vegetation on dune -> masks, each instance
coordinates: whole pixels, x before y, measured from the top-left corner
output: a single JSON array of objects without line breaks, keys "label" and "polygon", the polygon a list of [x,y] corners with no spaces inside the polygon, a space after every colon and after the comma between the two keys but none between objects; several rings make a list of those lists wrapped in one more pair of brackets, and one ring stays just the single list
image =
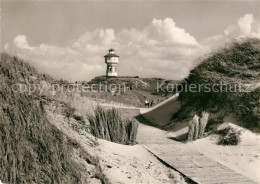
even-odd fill
[{"label": "vegetation on dune", "polygon": [[35,81],[36,76],[37,80],[45,79],[49,81],[54,80],[47,76],[38,74],[35,69],[31,67],[20,59],[16,57],[4,53],[1,54],[0,69],[0,156],[0,177],[3,183],[80,183],[80,174],[78,171],[77,166],[71,159],[72,147],[66,137],[61,133],[52,125],[47,120],[41,99],[35,94],[28,95],[27,93],[17,93],[12,90],[11,86],[16,83],[22,83],[27,84]]},{"label": "vegetation on dune", "polygon": [[192,120],[189,121],[189,124],[188,139],[186,140],[190,141],[198,139],[203,137],[204,136],[205,128],[208,122],[209,114],[206,112],[202,112],[202,116],[200,119],[199,116],[195,115],[192,119]]},{"label": "vegetation on dune", "polygon": [[[195,112],[200,113],[206,111],[212,114],[212,119],[209,121],[207,129],[214,125],[216,123],[221,123],[224,117],[229,114],[233,114],[241,124],[242,126],[258,132],[260,131],[260,90],[259,86],[260,78],[260,40],[255,38],[249,38],[241,40],[237,40],[216,52],[202,61],[201,60],[200,64],[191,71],[189,76],[184,80],[183,85],[187,85],[188,90],[191,85],[196,85],[196,92],[190,90],[181,92],[179,98],[182,104],[180,111],[173,116],[174,121],[179,121],[191,118]],[[246,86],[250,86],[250,90],[246,89],[247,87],[243,88],[244,91],[239,90],[239,84],[249,84]],[[207,89],[213,89],[213,85],[215,91]]]},{"label": "vegetation on dune", "polygon": [[114,103],[123,104],[129,106],[135,106],[140,107],[143,105],[136,96],[136,95],[131,92],[132,91],[118,92],[115,93],[111,92],[102,92],[96,91],[98,92],[92,92],[91,91],[82,93],[81,94],[82,97],[87,97],[97,100],[95,101],[99,101],[109,103]]},{"label": "vegetation on dune", "polygon": [[[145,99],[147,98],[150,100],[156,99],[159,103],[164,100],[170,95],[174,95],[175,90],[174,88],[178,81],[171,80],[167,80],[160,78],[147,78],[125,77],[112,77],[101,76],[93,78],[90,82],[85,84],[91,85],[92,84],[99,84],[109,86],[113,87],[117,86],[117,90],[111,96],[111,93],[98,92],[85,94],[86,95],[90,94],[94,97],[98,98],[112,101],[124,104],[137,106],[142,107]],[[171,84],[173,89],[167,90],[167,84]]]},{"label": "vegetation on dune", "polygon": [[138,124],[135,120],[136,119],[131,119],[124,117],[120,114],[118,110],[114,109],[103,109],[99,107],[94,111],[94,115],[89,116],[89,120],[91,127],[91,133],[98,138],[106,139],[106,140],[118,143],[129,145],[134,144],[136,143],[136,139]]},{"label": "vegetation on dune", "polygon": [[[166,86],[170,83],[174,85],[178,83],[180,81],[171,80],[167,80],[160,78],[151,78],[123,77],[114,77],[98,76],[100,77],[96,77],[89,82],[88,84],[100,84],[98,83],[105,84],[120,84],[122,87],[123,85],[126,87],[131,87],[134,89],[140,90],[152,93],[155,95],[167,94]],[[160,86],[163,90],[157,90],[158,85],[160,85]]]},{"label": "vegetation on dune", "polygon": [[241,136],[241,131],[234,129],[236,128],[229,127],[227,127],[221,130],[218,130],[217,133],[219,135],[219,139],[218,144],[221,145],[225,146],[228,145],[236,145],[241,141],[240,134]]}]

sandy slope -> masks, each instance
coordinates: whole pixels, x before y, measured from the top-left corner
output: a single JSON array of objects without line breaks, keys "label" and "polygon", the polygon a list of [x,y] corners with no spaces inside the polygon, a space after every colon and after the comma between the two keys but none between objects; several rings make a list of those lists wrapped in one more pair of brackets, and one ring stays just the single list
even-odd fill
[{"label": "sandy slope", "polygon": [[[76,122],[73,118],[68,119],[63,116],[52,111],[52,107],[46,107],[48,118],[54,125],[66,135],[81,145],[81,147],[94,157],[98,157],[99,161],[102,171],[105,176],[111,183],[116,184],[137,184],[141,183],[148,184],[159,184],[163,183],[168,184],[172,184],[176,183],[180,184],[185,183],[183,178],[181,177],[179,173],[167,167],[160,162],[150,153],[140,145],[130,146],[123,145],[114,143],[104,140],[96,139],[87,132],[86,131],[77,129]],[[87,181],[90,183],[100,183],[100,181],[93,178],[91,178]],[[94,145],[95,140],[98,142],[99,146]],[[79,160],[79,156],[75,158]]]},{"label": "sandy slope", "polygon": [[251,179],[260,183],[260,177],[259,173],[260,169],[260,135],[255,134],[250,131],[233,124],[225,124],[224,126],[228,125],[242,130],[241,138],[241,142],[236,146],[222,146],[216,144],[217,138],[215,135],[212,135],[202,139],[192,142],[194,143],[189,143],[196,147],[200,152],[215,160],[224,165],[238,172],[239,173],[248,177]]},{"label": "sandy slope", "polygon": [[[144,121],[149,121],[143,123],[148,123],[148,122],[153,125],[161,127],[169,123],[172,117],[172,115],[178,111],[180,107],[180,103],[178,100],[178,95],[179,94],[175,95],[153,107],[148,109],[141,109],[141,116],[146,120]],[[138,120],[141,121],[141,119]]]},{"label": "sandy slope", "polygon": [[148,184],[159,184],[164,183],[175,184],[173,183],[180,184],[185,183],[183,178],[180,175],[180,174],[168,168],[163,165],[150,153],[140,145],[130,146],[122,145],[110,142],[103,140],[99,140],[99,147],[100,151],[99,153],[99,157],[103,166],[102,168],[105,174],[109,179],[113,183],[137,184],[141,183]]}]

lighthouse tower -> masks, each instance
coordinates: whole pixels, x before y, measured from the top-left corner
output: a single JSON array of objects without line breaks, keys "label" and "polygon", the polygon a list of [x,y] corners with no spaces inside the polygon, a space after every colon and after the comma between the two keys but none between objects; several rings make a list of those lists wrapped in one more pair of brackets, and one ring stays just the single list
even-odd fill
[{"label": "lighthouse tower", "polygon": [[117,76],[117,65],[119,62],[119,56],[115,54],[115,50],[111,48],[110,50],[109,48],[109,53],[103,57],[105,57],[105,63],[107,64],[106,75],[107,76]]}]

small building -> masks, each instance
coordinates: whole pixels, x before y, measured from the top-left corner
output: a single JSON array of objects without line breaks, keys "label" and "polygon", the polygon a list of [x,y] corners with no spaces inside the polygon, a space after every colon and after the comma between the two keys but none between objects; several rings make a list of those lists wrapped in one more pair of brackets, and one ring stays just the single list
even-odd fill
[{"label": "small building", "polygon": [[106,75],[107,76],[117,76],[117,66],[119,62],[119,56],[115,54],[115,50],[111,48],[110,50],[109,48],[109,53],[103,57],[105,57],[105,63],[107,64]]}]

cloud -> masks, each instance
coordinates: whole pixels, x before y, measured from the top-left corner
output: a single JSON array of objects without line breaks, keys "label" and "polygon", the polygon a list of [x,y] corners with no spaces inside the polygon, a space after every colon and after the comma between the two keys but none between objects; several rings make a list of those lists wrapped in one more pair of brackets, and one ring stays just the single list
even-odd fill
[{"label": "cloud", "polygon": [[176,26],[176,23],[171,18],[167,18],[163,20],[153,19],[152,24],[147,28],[148,36],[149,37],[155,39],[153,40],[158,40],[163,43],[170,44],[180,44],[191,45],[195,45],[198,43],[197,42],[193,36],[192,36],[183,29]]},{"label": "cloud", "polygon": [[26,36],[22,35],[17,35],[19,36],[16,36],[13,42],[14,46],[24,49],[29,49],[29,50],[33,49],[29,46]]},{"label": "cloud", "polygon": [[228,26],[227,27],[222,34],[215,35],[204,40],[203,40],[201,44],[209,46],[211,49],[215,49],[235,39],[238,39],[246,37],[253,37],[260,38],[260,24],[258,19],[254,18],[252,14],[246,14],[239,18],[238,18],[237,22]]},{"label": "cloud", "polygon": [[254,19],[253,15],[251,14],[245,14],[245,15],[239,18],[235,24],[230,25],[224,30],[224,34],[227,36],[252,36],[252,34],[255,30],[255,28],[259,26],[259,24],[258,20]]},{"label": "cloud", "polygon": [[[12,52],[23,58],[38,69],[40,72],[47,73],[54,77],[58,79],[76,80],[80,80],[87,79],[93,76],[93,70],[98,74],[103,74],[104,70],[100,63],[101,63],[101,58],[92,55],[88,58],[85,53],[71,47],[58,47],[46,44],[42,44],[37,47],[30,46],[27,40],[27,37],[23,35],[19,35],[14,38],[13,43],[7,43],[5,46],[6,50]],[[85,62],[88,60],[92,62]]]},{"label": "cloud", "polygon": [[91,32],[87,32],[80,36],[76,42],[74,43],[73,43],[72,47],[79,50],[82,50],[96,53],[97,52],[103,47],[110,47],[112,42],[116,39],[116,37],[113,29],[95,29],[95,30]]},{"label": "cloud", "polygon": [[239,18],[236,24],[235,24],[228,26],[224,32],[226,36],[241,37],[255,37],[260,38],[260,24],[258,19],[254,18],[252,14],[245,14],[245,15]]},{"label": "cloud", "polygon": [[117,34],[117,38],[114,44],[117,46],[119,52],[122,53],[120,68],[122,72],[128,75],[132,75],[134,74],[142,76],[152,76],[175,79],[181,79],[188,75],[190,69],[193,67],[194,61],[197,57],[209,51],[208,47],[203,46],[198,43],[195,38],[188,33],[183,29],[177,27],[175,22],[169,18],[163,20],[153,19],[151,23],[142,30],[130,29],[129,30],[125,29]]},{"label": "cloud", "polygon": [[196,39],[185,30],[177,26],[173,19],[169,18],[165,18],[164,20],[154,19],[146,26],[141,31],[134,28],[126,29],[116,32],[112,29],[106,29],[98,28],[92,31],[88,31],[78,37],[72,44],[65,47],[59,47],[44,43],[38,46],[32,47],[28,41],[26,35],[19,35],[15,37],[12,43],[7,43],[5,49],[11,52],[14,51],[20,56],[26,59],[40,71],[47,73],[57,78],[77,80],[89,80],[96,76],[105,74],[105,65],[103,56],[107,53],[107,49],[112,45],[120,56],[119,71],[119,75],[130,75],[134,76],[138,75],[142,77],[161,77],[173,79],[181,79],[188,75],[189,71],[194,63],[193,61],[199,56],[209,51],[208,47],[200,45]]},{"label": "cloud", "polygon": [[251,14],[247,14],[243,16],[244,17],[239,18],[237,23],[239,27],[242,34],[245,35],[250,35],[251,31],[251,25],[253,21],[253,15]]}]

